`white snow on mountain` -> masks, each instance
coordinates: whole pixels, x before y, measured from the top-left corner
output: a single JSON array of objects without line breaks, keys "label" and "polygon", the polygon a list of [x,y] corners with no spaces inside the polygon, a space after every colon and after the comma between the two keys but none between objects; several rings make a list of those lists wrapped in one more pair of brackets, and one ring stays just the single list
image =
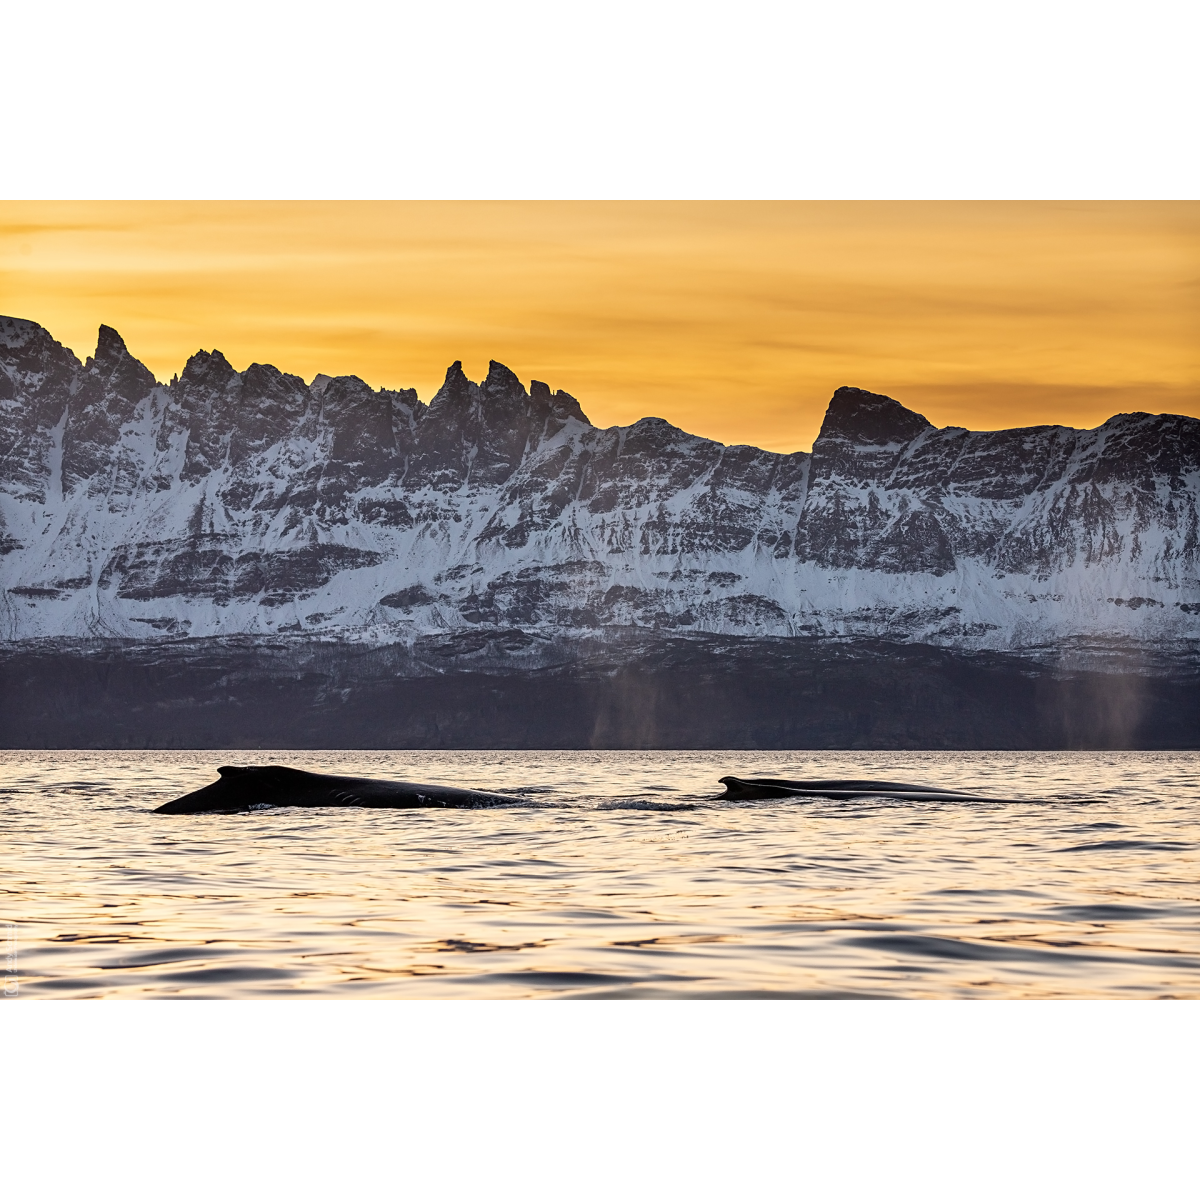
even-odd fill
[{"label": "white snow on mountain", "polygon": [[0,317],[0,637],[162,639],[302,633],[346,640],[398,641],[440,630],[489,625],[596,638],[615,625],[753,636],[864,636],[961,648],[1027,651],[1082,637],[1174,650],[1200,639],[1200,420],[1124,413],[1089,431],[1052,426],[991,432],[936,428],[892,399],[852,388],[837,390],[812,453],[779,454],[697,438],[653,417],[624,428],[595,429],[572,397],[534,381],[528,390],[500,363],[477,385],[455,364],[428,406],[411,391],[375,391],[353,376],[305,382],[258,363],[238,374],[219,353],[197,353],[172,385],[160,385],[106,326],[85,365],[33,322]]}]

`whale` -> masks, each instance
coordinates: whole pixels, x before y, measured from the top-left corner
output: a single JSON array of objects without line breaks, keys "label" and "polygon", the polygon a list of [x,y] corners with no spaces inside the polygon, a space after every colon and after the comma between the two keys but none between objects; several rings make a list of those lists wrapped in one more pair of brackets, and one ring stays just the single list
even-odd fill
[{"label": "whale", "polygon": [[726,776],[717,780],[727,788],[717,799],[727,801],[797,797],[803,798],[854,799],[866,797],[914,800],[964,801],[983,802],[996,800],[993,798],[921,784],[873,780],[790,780]]},{"label": "whale", "polygon": [[[409,809],[414,808],[481,808],[513,803],[513,796],[479,790],[421,783],[329,775],[276,765],[252,766],[219,766],[217,781],[153,809],[162,814],[236,813],[264,806]],[[791,780],[726,776],[718,780],[727,790],[716,799],[723,801],[788,798],[858,799],[863,797],[947,801],[988,801],[994,798],[920,784],[873,780]]]},{"label": "whale", "polygon": [[277,765],[257,766],[220,766],[217,781],[157,807],[155,813],[181,814],[243,812],[261,806],[411,809],[416,808],[478,808],[513,803],[513,797],[485,791],[419,783],[328,775]]}]

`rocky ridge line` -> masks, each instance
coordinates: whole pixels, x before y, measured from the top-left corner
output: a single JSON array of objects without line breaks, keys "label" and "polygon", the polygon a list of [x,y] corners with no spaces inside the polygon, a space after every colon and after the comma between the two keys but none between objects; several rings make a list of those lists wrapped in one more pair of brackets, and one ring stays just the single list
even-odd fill
[{"label": "rocky ridge line", "polygon": [[1053,426],[986,432],[937,427],[891,398],[845,386],[834,393],[812,453],[780,454],[698,438],[654,417],[607,430],[593,427],[574,398],[535,380],[528,389],[499,362],[476,384],[454,363],[428,406],[411,391],[374,390],[355,377],[300,379],[259,363],[237,373],[219,352],[198,352],[169,385],[159,384],[111,328],[101,327],[95,354],[83,363],[34,322],[0,317],[0,637],[15,642],[54,637],[143,639],[303,635],[387,643],[473,628],[519,629],[559,637],[605,638],[614,627],[750,637],[877,638],[974,650],[1036,651],[1081,642],[1190,653],[1200,640],[1200,420],[1177,415],[1120,414],[1092,431]]}]

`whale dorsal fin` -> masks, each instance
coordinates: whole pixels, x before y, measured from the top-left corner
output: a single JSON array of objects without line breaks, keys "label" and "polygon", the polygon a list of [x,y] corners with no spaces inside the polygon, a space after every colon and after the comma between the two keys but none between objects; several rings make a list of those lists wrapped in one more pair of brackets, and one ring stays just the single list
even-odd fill
[{"label": "whale dorsal fin", "polygon": [[751,790],[750,786],[745,783],[736,777],[729,776],[719,778],[718,782],[725,785],[727,790],[727,795],[735,795],[739,793]]}]

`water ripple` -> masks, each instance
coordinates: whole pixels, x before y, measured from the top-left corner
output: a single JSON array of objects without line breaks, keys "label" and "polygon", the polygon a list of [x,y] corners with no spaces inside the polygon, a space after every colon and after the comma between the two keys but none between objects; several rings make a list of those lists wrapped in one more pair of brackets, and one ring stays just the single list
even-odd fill
[{"label": "water ripple", "polygon": [[[21,996],[300,997],[884,998],[889,997],[1200,997],[1200,754],[612,752],[10,752],[0,752],[0,808],[5,824],[0,919],[13,928]],[[218,764],[272,762],[332,773],[418,779],[505,793],[512,802],[489,809],[430,811],[268,808],[241,814],[164,817],[150,811],[163,801],[212,781]],[[1014,799],[992,803],[787,798],[731,804],[716,799],[722,776],[906,778]]]}]

